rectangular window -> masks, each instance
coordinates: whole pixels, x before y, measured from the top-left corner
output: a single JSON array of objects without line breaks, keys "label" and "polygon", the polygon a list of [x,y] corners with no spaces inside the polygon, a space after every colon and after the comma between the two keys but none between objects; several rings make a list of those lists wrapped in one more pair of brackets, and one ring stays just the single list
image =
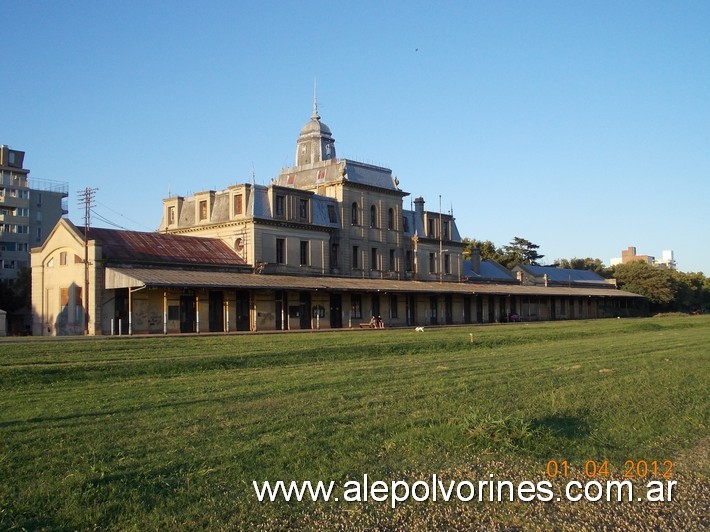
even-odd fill
[{"label": "rectangular window", "polygon": [[241,194],[235,194],[234,197],[234,215],[241,215],[243,212],[243,195]]},{"label": "rectangular window", "polygon": [[444,272],[445,274],[449,274],[451,273],[450,264],[450,255],[445,253],[444,258]]},{"label": "rectangular window", "polygon": [[74,323],[81,323],[83,312],[82,291],[82,287],[75,287],[75,296],[74,319]]},{"label": "rectangular window", "polygon": [[309,264],[309,241],[300,241],[300,263],[303,267]]},{"label": "rectangular window", "polygon": [[442,223],[443,225],[442,229],[443,235],[443,239],[448,239],[449,237],[449,222],[447,221],[443,221]]},{"label": "rectangular window", "polygon": [[278,216],[284,216],[285,210],[285,197],[282,195],[276,195],[275,200],[275,214]]},{"label": "rectangular window", "polygon": [[279,264],[286,264],[285,257],[285,239],[276,238],[276,262]]},{"label": "rectangular window", "polygon": [[60,291],[60,295],[61,299],[60,303],[62,308],[62,310],[68,305],[69,301],[69,289],[67,288],[61,288]]},{"label": "rectangular window", "polygon": [[60,252],[60,264],[61,266],[65,266],[67,263],[67,252]]},{"label": "rectangular window", "polygon": [[334,205],[328,205],[328,212],[329,222],[332,223],[336,223],[337,221],[336,210]]},{"label": "rectangular window", "polygon": [[300,219],[305,220],[309,219],[308,218],[308,200],[306,199],[299,199],[299,215]]},{"label": "rectangular window", "polygon": [[432,273],[436,273],[436,258],[435,253],[430,253],[429,256],[429,272]]},{"label": "rectangular window", "polygon": [[428,219],[428,235],[426,235],[430,238],[432,238],[435,236],[434,231],[434,227],[435,227],[433,219]]},{"label": "rectangular window", "polygon": [[406,261],[405,259],[406,265],[406,271],[411,272],[413,268],[412,257],[412,251],[410,250],[406,250]]},{"label": "rectangular window", "polygon": [[391,295],[390,298],[390,318],[398,318],[398,307],[397,303],[398,303],[396,295]]},{"label": "rectangular window", "polygon": [[389,253],[389,271],[395,271],[395,250],[390,248]]},{"label": "rectangular window", "polygon": [[351,317],[359,319],[362,318],[362,309],[361,296],[354,293],[351,297]]},{"label": "rectangular window", "polygon": [[377,270],[379,269],[377,248],[371,248],[371,269],[373,270]]},{"label": "rectangular window", "polygon": [[168,208],[168,224],[172,225],[173,224],[175,223],[175,207],[172,206]]},{"label": "rectangular window", "polygon": [[204,200],[199,202],[199,221],[203,221],[207,219],[207,202],[208,201]]},{"label": "rectangular window", "polygon": [[359,268],[359,247],[357,246],[353,246],[352,251],[352,268],[356,269]]}]

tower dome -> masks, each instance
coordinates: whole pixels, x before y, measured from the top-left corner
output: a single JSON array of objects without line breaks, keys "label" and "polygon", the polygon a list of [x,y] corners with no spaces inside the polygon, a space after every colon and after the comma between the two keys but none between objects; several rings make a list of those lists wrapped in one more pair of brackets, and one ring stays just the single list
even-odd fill
[{"label": "tower dome", "polygon": [[321,121],[317,109],[317,100],[314,93],[313,113],[309,122],[307,122],[301,130],[297,143],[296,156],[295,158],[296,166],[300,166],[328,160],[336,158],[334,142],[330,128]]}]

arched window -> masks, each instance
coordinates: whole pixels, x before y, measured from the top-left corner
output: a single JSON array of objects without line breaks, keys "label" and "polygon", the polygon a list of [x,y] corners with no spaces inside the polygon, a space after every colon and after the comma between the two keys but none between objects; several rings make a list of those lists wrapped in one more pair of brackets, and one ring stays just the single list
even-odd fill
[{"label": "arched window", "polygon": [[390,230],[394,230],[395,220],[394,210],[393,208],[389,208],[388,213],[388,229]]},{"label": "arched window", "polygon": [[353,202],[351,211],[352,213],[352,225],[358,225],[358,211],[359,211],[357,202]]},{"label": "arched window", "polygon": [[374,205],[372,205],[370,211],[370,218],[371,218],[370,222],[370,226],[373,227],[378,227],[377,220],[377,207]]}]

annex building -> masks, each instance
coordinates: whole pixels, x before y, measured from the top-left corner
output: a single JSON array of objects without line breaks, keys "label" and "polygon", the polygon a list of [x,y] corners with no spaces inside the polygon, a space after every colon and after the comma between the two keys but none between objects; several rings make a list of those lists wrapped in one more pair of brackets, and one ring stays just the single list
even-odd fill
[{"label": "annex building", "polygon": [[[312,116],[298,135],[294,166],[283,170],[268,186],[249,183],[163,199],[162,222],[155,233],[89,228],[84,242],[84,229],[62,219],[42,246],[32,250],[34,335],[87,334],[187,333],[340,328],[358,327],[369,322],[371,316],[380,316],[387,327],[506,321],[514,313],[526,320],[585,318],[634,315],[642,312],[645,299],[603,282],[561,285],[526,282],[496,263],[481,260],[476,253],[464,259],[464,246],[453,215],[425,209],[424,198],[414,198],[413,209],[404,209],[406,193],[390,169],[336,157],[335,141],[329,128],[320,119],[315,101]],[[82,259],[88,250],[89,264]]]}]

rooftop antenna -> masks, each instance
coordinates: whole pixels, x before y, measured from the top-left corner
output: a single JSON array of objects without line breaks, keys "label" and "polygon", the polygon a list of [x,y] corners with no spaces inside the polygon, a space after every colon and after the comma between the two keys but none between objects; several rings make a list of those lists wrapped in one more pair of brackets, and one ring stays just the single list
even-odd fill
[{"label": "rooftop antenna", "polygon": [[256,186],[255,185],[255,172],[254,163],[252,160],[252,187]]}]

